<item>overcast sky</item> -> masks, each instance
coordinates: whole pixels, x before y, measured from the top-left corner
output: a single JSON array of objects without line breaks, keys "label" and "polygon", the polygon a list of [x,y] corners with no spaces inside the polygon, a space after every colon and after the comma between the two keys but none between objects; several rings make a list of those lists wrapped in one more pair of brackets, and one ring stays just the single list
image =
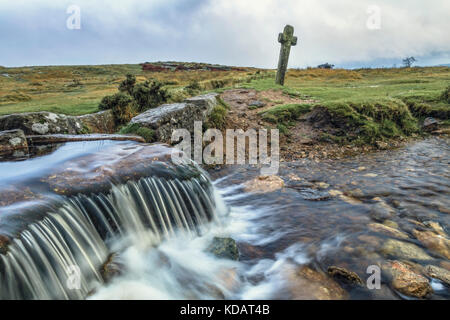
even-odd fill
[{"label": "overcast sky", "polygon": [[[299,39],[298,45],[291,50],[290,67],[306,67],[328,62],[341,67],[385,66],[400,65],[404,56],[416,56],[419,65],[433,65],[450,63],[450,1],[445,0],[223,0],[11,0],[0,0],[0,66],[133,63],[168,60],[205,62],[239,66],[276,67],[279,50],[277,36],[286,24],[292,24]],[[67,20],[75,25],[66,10],[71,4],[80,7],[80,29],[68,29]]]}]

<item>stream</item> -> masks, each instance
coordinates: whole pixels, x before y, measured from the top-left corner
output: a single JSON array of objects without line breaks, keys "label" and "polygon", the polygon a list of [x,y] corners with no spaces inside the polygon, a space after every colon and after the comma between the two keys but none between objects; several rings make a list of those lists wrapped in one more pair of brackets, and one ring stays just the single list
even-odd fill
[{"label": "stream", "polygon": [[[449,139],[434,137],[411,143],[400,149],[369,154],[342,160],[303,160],[291,163],[281,163],[278,175],[284,182],[284,187],[265,193],[248,192],[248,187],[260,174],[259,168],[252,166],[230,166],[209,171],[213,186],[208,186],[207,173],[200,169],[200,177],[182,181],[172,188],[172,176],[160,175],[153,188],[147,188],[147,181],[115,187],[102,201],[108,199],[108,217],[104,223],[110,232],[125,225],[125,230],[121,237],[107,236],[91,227],[89,215],[74,213],[85,209],[68,210],[79,222],[66,228],[79,228],[83,223],[90,231],[83,234],[83,240],[100,246],[98,256],[103,259],[111,252],[117,252],[113,262],[121,271],[107,284],[94,273],[84,285],[84,294],[72,295],[63,290],[68,298],[109,299],[412,299],[397,291],[383,273],[380,288],[370,289],[366,286],[369,266],[382,266],[390,260],[397,260],[421,267],[430,265],[448,268],[449,261],[443,252],[425,245],[415,237],[415,230],[429,230],[431,225],[439,224],[447,235],[450,225],[450,156]],[[127,150],[139,148],[136,142],[81,143],[67,144],[53,153],[52,157],[64,166],[71,146],[82,146],[83,156],[93,152],[105,153],[103,148],[119,148],[121,158]],[[4,182],[11,181],[26,161],[34,161],[35,169],[22,173],[31,179],[56,166],[45,161],[45,157],[14,163],[0,164],[0,172],[4,173]],[[235,240],[239,249],[239,261],[221,259],[207,252],[214,237],[230,237]],[[151,229],[137,211],[150,204],[141,197],[153,193],[167,196],[170,200],[158,200],[161,220]],[[362,280],[362,285],[338,284],[325,274],[331,265],[355,272]],[[196,209],[203,214],[197,221],[203,226],[197,229],[194,224],[179,222],[179,229],[175,228],[175,222],[188,219],[189,208],[181,207],[181,201],[187,197],[194,200]],[[443,281],[431,278],[432,299],[450,299],[450,288]],[[8,272],[14,272],[17,279],[30,278],[13,270],[18,261],[8,263],[6,269],[0,265],[0,278],[10,279]],[[58,258],[69,245],[59,238],[57,246],[37,241],[35,245],[55,246],[55,252],[46,253]],[[22,255],[22,242],[26,245],[26,238],[12,249],[16,258]],[[159,229],[164,222],[174,223],[174,228],[164,232]],[[24,288],[10,284],[9,291],[19,295]],[[63,284],[64,270],[54,276]],[[111,217],[118,220],[114,228],[110,223]],[[29,271],[38,274],[41,266]],[[189,189],[183,197],[175,195]],[[30,298],[41,299],[38,292]],[[134,208],[130,218],[125,213]],[[51,224],[51,229],[62,231]],[[53,259],[67,263],[63,258]],[[86,204],[74,203],[81,208]],[[75,235],[70,242],[77,242]],[[51,244],[52,236],[46,236]]]}]

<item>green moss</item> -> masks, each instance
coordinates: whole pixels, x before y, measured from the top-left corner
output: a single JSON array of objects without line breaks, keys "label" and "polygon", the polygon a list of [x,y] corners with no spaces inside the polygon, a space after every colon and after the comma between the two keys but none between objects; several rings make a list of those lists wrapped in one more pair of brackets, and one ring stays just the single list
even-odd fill
[{"label": "green moss", "polygon": [[154,130],[144,127],[142,127],[138,124],[129,124],[121,129],[119,132],[121,134],[134,134],[142,137],[148,143],[155,142],[156,138]]},{"label": "green moss", "polygon": [[411,114],[407,106],[401,101],[397,99],[392,99],[382,98],[377,100],[353,101],[350,102],[345,100],[322,104],[321,107],[325,107],[329,111],[333,125],[345,131],[347,140],[371,143],[384,138],[395,138],[411,134],[418,131],[418,126],[417,121]]},{"label": "green moss", "polygon": [[205,123],[205,127],[207,128],[222,129],[224,128],[226,122],[227,108],[220,104],[219,104],[214,107],[214,108],[208,118],[207,122]]},{"label": "green moss", "polygon": [[287,122],[293,121],[299,119],[303,115],[311,111],[311,105],[307,104],[287,104],[285,105],[275,106],[268,110],[261,112],[262,118],[266,121],[273,123],[287,124]]}]

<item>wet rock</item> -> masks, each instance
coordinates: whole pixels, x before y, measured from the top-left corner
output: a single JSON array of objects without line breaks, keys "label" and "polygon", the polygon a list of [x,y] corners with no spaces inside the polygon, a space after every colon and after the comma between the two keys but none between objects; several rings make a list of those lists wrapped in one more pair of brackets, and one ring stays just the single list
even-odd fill
[{"label": "wet rock", "polygon": [[342,282],[348,284],[359,285],[363,285],[363,282],[359,276],[354,272],[348,270],[344,268],[335,266],[329,266],[327,270],[328,274],[333,278],[339,282]]},{"label": "wet rock", "polygon": [[249,181],[245,183],[245,188],[243,189],[247,192],[258,193],[266,193],[273,192],[280,189],[284,187],[284,181],[279,177],[274,175],[272,176],[259,176],[254,179]]},{"label": "wet rock", "polygon": [[430,221],[425,221],[423,224],[430,228],[436,233],[442,236],[446,237],[447,235],[443,228],[442,227],[438,222]]},{"label": "wet rock", "polygon": [[429,265],[425,267],[425,271],[426,273],[429,277],[437,279],[447,284],[448,285],[450,285],[450,271],[447,270],[433,265]]},{"label": "wet rock", "polygon": [[371,231],[381,233],[389,236],[404,239],[406,239],[410,237],[405,233],[394,228],[378,223],[372,223],[368,225],[368,226]]},{"label": "wet rock", "polygon": [[85,133],[114,133],[116,130],[115,120],[113,114],[111,110],[101,111],[96,113],[79,116],[77,118],[82,122]]},{"label": "wet rock", "polygon": [[384,244],[381,249],[381,253],[387,256],[396,257],[401,259],[410,260],[422,260],[426,261],[434,259],[428,255],[424,250],[415,245],[411,243],[401,241],[392,239],[388,239]]},{"label": "wet rock", "polygon": [[148,128],[155,130],[155,134],[158,141],[167,143],[171,143],[172,132],[176,129],[187,129],[193,136],[194,132],[194,121],[206,121],[212,110],[217,104],[216,96],[218,94],[212,93],[204,95],[190,98],[181,103],[167,104],[149,110],[133,118],[130,123],[135,123]]},{"label": "wet rock", "polygon": [[436,234],[430,231],[420,231],[416,229],[413,232],[414,236],[427,248],[432,251],[441,255],[450,260],[450,240],[444,236]]},{"label": "wet rock", "polygon": [[422,126],[422,130],[429,132],[432,132],[438,129],[439,127],[439,122],[435,119],[431,117],[427,117],[424,121]]},{"label": "wet rock", "polygon": [[385,220],[384,222],[383,220],[383,225],[396,229],[399,229],[399,227],[398,223],[394,222],[396,221],[389,220]]},{"label": "wet rock", "polygon": [[239,258],[239,251],[236,244],[235,240],[231,238],[226,238],[214,237],[214,238],[211,244],[208,248],[207,251],[219,258],[234,260],[238,260]]},{"label": "wet rock", "polygon": [[6,254],[8,250],[8,246],[10,242],[10,240],[7,236],[3,235],[0,235],[0,254]]},{"label": "wet rock", "polygon": [[56,134],[60,133],[71,134],[78,134],[83,132],[83,122],[76,117],[48,112],[34,112],[30,113],[12,114],[0,117],[0,130],[8,130],[21,129],[27,135],[33,135]]},{"label": "wet rock", "polygon": [[441,267],[446,269],[450,271],[450,261],[441,261],[440,264]]},{"label": "wet rock", "polygon": [[377,201],[372,207],[369,214],[372,219],[379,222],[383,222],[385,220],[392,218],[395,214],[395,212],[393,208],[392,208],[387,204],[384,201],[380,200],[382,201]]},{"label": "wet rock", "polygon": [[14,155],[14,153],[19,154],[16,152],[22,152],[23,155],[28,154],[28,144],[23,131],[21,130],[8,130],[6,131],[0,131],[0,155]]},{"label": "wet rock", "polygon": [[413,297],[420,298],[424,298],[431,294],[433,290],[430,284],[429,280],[420,274],[415,272],[411,267],[399,261],[389,261],[383,265],[383,271],[387,273],[391,277],[392,281],[391,283],[393,288],[403,294]]},{"label": "wet rock", "polygon": [[239,286],[240,282],[239,281],[239,277],[236,268],[224,268],[219,271],[218,278],[218,280],[222,287],[224,289],[228,291],[232,291],[236,290]]},{"label": "wet rock", "polygon": [[123,273],[124,267],[124,265],[120,262],[120,258],[118,254],[117,253],[113,253],[109,255],[107,260],[103,265],[100,270],[100,273],[105,283],[111,282],[112,278],[119,276]]},{"label": "wet rock", "polygon": [[287,268],[284,273],[293,299],[298,300],[342,300],[348,298],[348,293],[334,280],[325,274],[314,270],[307,266],[303,266],[297,269],[292,268]]}]

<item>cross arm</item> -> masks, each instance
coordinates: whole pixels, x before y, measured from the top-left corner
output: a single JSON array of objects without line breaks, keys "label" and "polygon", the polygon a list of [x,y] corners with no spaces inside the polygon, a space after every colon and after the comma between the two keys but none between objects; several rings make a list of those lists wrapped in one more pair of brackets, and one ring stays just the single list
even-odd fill
[{"label": "cross arm", "polygon": [[292,46],[296,46],[297,44],[298,38],[297,37],[293,37],[291,43]]}]

